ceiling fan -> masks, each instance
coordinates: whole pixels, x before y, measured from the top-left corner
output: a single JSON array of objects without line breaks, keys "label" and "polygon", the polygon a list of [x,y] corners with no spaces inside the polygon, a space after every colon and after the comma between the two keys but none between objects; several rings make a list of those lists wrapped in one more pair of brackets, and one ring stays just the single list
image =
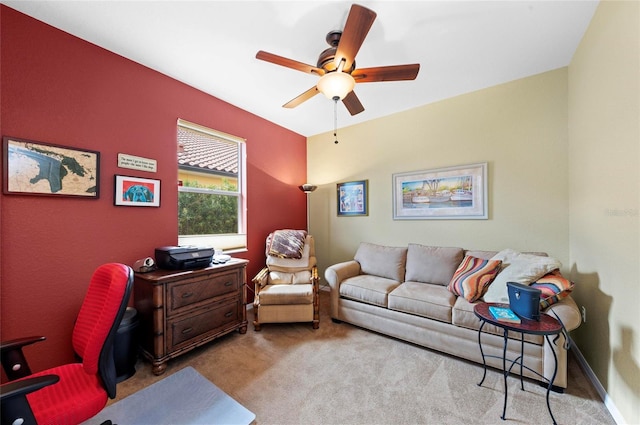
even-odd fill
[{"label": "ceiling fan", "polygon": [[356,83],[388,81],[415,80],[419,71],[420,65],[415,64],[362,68],[356,68],[355,57],[368,33],[376,17],[376,13],[369,9],[354,3],[351,8],[343,31],[332,31],[327,34],[326,41],[331,47],[323,51],[319,56],[316,66],[311,65],[263,51],[257,53],[255,58],[296,70],[316,75],[320,77],[317,85],[306,91],[282,106],[286,108],[293,108],[308,100],[320,92],[330,99],[336,101],[341,100],[351,115],[355,115],[365,110],[363,106],[353,90]]}]

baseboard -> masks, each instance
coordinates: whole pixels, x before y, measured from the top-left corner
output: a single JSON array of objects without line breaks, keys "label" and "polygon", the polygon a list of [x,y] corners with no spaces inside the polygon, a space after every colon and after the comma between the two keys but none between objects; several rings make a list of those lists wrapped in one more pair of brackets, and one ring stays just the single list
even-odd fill
[{"label": "baseboard", "polygon": [[576,344],[571,339],[571,352],[575,357],[579,365],[596,390],[605,405],[605,406],[617,424],[625,424],[625,421],[606,391],[593,371]]}]

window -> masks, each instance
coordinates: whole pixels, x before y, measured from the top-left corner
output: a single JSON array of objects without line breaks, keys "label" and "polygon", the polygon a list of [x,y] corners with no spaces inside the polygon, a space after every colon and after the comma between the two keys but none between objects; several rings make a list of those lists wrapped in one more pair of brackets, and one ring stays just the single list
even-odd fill
[{"label": "window", "polygon": [[246,223],[245,144],[243,139],[178,119],[177,137],[178,185],[178,223],[179,245],[207,246],[226,251],[234,251],[246,249]]}]

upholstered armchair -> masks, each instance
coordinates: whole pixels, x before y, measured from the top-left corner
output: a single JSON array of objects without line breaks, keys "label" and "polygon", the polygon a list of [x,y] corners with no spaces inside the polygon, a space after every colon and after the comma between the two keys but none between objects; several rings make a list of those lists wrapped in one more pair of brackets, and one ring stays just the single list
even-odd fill
[{"label": "upholstered armchair", "polygon": [[254,330],[260,331],[262,323],[312,322],[314,330],[319,327],[319,280],[316,263],[314,240],[312,236],[301,230],[290,230],[286,229],[273,232],[268,236],[266,246],[266,266],[252,279],[255,288],[254,311]]}]

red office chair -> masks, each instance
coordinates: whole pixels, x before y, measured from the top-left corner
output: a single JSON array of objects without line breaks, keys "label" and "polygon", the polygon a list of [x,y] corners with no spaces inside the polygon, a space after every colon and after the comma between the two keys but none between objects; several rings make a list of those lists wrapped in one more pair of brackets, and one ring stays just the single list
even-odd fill
[{"label": "red office chair", "polygon": [[31,374],[22,351],[22,346],[45,339],[44,337],[26,338],[3,343],[0,349],[2,353],[2,364],[9,379],[19,379],[0,386],[1,424],[78,424],[94,416],[104,408],[108,398],[114,398],[116,394],[116,374],[113,350],[113,341],[127,306],[133,283],[133,272],[129,266],[116,263],[101,265],[94,273],[73,329],[72,340],[73,347],[82,362],[63,365],[37,373]]}]

